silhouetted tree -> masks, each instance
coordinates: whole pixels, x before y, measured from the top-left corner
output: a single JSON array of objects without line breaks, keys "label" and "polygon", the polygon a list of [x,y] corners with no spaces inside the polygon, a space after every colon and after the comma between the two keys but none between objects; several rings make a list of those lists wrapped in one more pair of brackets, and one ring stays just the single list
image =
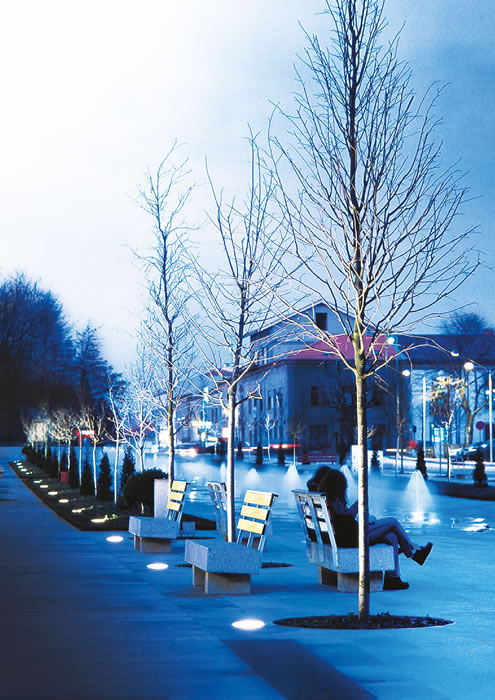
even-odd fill
[{"label": "silhouetted tree", "polygon": [[91,467],[86,457],[83,463],[82,476],[80,486],[80,491],[81,495],[94,495],[95,493],[93,476]]},{"label": "silhouetted tree", "polygon": [[107,455],[104,453],[99,465],[99,471],[97,479],[97,491],[96,493],[98,500],[104,501],[108,501],[112,500],[112,493],[111,489],[112,483],[112,479],[109,460]]}]

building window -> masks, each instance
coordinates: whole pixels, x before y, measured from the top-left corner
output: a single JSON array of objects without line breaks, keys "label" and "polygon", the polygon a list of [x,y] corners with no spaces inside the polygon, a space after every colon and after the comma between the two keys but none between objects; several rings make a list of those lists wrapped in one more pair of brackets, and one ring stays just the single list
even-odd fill
[{"label": "building window", "polygon": [[327,329],[327,313],[317,312],[315,315],[315,322],[317,327],[321,330],[326,331]]},{"label": "building window", "polygon": [[310,406],[322,406],[328,403],[327,399],[327,395],[325,389],[319,386],[311,386],[310,391]]},{"label": "building window", "polygon": [[311,449],[321,449],[327,447],[328,443],[328,429],[327,425],[309,425],[309,440]]}]

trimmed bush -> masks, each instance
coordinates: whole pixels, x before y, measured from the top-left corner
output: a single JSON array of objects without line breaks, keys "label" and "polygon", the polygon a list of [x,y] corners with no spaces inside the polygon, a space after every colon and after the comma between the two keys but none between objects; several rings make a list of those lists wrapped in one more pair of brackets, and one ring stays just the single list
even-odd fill
[{"label": "trimmed bush", "polygon": [[130,510],[141,510],[142,513],[146,507],[153,512],[154,500],[154,483],[155,479],[162,479],[167,475],[159,469],[152,469],[131,475],[127,480],[123,489],[123,495],[127,505]]},{"label": "trimmed bush", "polygon": [[377,450],[373,450],[370,466],[371,467],[371,471],[376,474],[380,474],[381,472],[381,466]]},{"label": "trimmed bush", "polygon": [[256,459],[255,464],[258,465],[262,465],[263,463],[263,452],[262,448],[261,443],[258,443],[256,450]]},{"label": "trimmed bush", "polygon": [[83,464],[81,479],[80,490],[81,495],[89,495],[94,496],[94,486],[93,475],[92,470],[87,458],[85,458]]},{"label": "trimmed bush", "polygon": [[237,447],[237,459],[239,460],[243,460],[244,456],[243,450],[242,448],[242,444],[239,440]]},{"label": "trimmed bush", "polygon": [[97,479],[97,491],[96,495],[98,500],[104,501],[108,501],[112,500],[112,492],[111,488],[112,484],[112,479],[110,465],[108,456],[104,453],[99,465],[99,471]]},{"label": "trimmed bush", "polygon": [[487,486],[487,479],[484,462],[484,455],[482,450],[477,450],[475,457],[475,466],[473,470],[473,478],[474,482],[477,487],[482,487]]},{"label": "trimmed bush", "polygon": [[124,453],[124,457],[122,466],[120,484],[120,491],[122,494],[126,483],[130,476],[136,473],[135,462],[131,447],[127,446]]},{"label": "trimmed bush", "polygon": [[426,463],[425,458],[425,454],[422,446],[419,446],[417,452],[417,456],[416,469],[421,472],[421,473],[426,481],[428,479]]},{"label": "trimmed bush", "polygon": [[78,460],[74,448],[71,448],[70,453],[69,479],[69,486],[72,488],[79,488],[79,481]]},{"label": "trimmed bush", "polygon": [[278,448],[277,455],[277,459],[278,465],[283,466],[285,465],[285,453],[283,448],[281,444],[280,443]]}]

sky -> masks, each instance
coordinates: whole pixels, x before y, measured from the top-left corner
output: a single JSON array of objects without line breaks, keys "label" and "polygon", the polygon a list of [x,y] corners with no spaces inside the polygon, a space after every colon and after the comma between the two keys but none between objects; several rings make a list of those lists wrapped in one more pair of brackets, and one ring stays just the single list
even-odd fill
[{"label": "sky", "polygon": [[[189,217],[193,223],[202,221],[209,202],[204,166],[206,156],[213,180],[229,192],[245,191],[249,152],[246,143],[248,126],[263,131],[275,103],[290,107],[295,86],[293,64],[305,45],[303,28],[325,37],[328,20],[321,16],[323,0],[77,0],[20,0],[3,7],[0,31],[0,64],[3,105],[0,114],[0,234],[1,238],[0,279],[21,270],[57,295],[77,329],[89,322],[100,329],[105,357],[119,370],[134,357],[135,333],[146,300],[144,275],[134,251],[144,255],[152,243],[152,224],[135,200],[147,170],[155,168],[176,138],[198,184]],[[445,163],[458,162],[473,198],[463,207],[465,227],[479,226],[473,245],[485,252],[482,268],[463,287],[457,300],[495,325],[495,297],[492,284],[495,239],[491,224],[494,207],[495,8],[492,0],[387,0],[385,5],[391,33],[403,26],[399,55],[412,67],[415,86],[420,93],[435,81],[446,86],[437,104],[437,115],[444,120],[436,135],[442,139]],[[211,250],[212,232],[206,229],[200,233],[203,251]]]}]

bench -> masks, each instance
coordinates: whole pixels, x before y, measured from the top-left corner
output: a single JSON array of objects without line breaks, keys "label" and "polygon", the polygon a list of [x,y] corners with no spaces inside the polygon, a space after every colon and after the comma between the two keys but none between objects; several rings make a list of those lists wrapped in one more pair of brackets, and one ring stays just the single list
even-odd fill
[{"label": "bench", "polygon": [[312,455],[304,454],[297,459],[301,464],[306,465],[317,463],[337,464],[337,455]]},{"label": "bench", "polygon": [[208,482],[206,483],[214,509],[216,523],[218,532],[226,537],[227,535],[227,503],[226,484],[223,482]]},{"label": "bench", "polygon": [[181,532],[181,523],[183,507],[186,492],[189,485],[186,481],[174,480],[171,485],[167,505],[167,511],[163,517],[152,517],[130,516],[128,531],[134,535],[134,548],[139,551],[147,553],[167,553],[172,551],[172,541],[178,538]]},{"label": "bench", "polygon": [[[336,585],[339,592],[357,592],[359,576],[359,548],[351,548],[337,547],[333,528],[327,506],[325,494],[298,490],[294,490],[298,512],[306,539],[307,556],[310,562],[318,565],[319,583],[327,585]],[[394,569],[394,550],[392,546],[384,544],[375,544],[369,548],[370,562],[370,591],[375,592],[383,590],[383,573]]]},{"label": "bench", "polygon": [[237,524],[237,542],[218,542],[205,544],[190,540],[186,540],[185,553],[185,562],[192,564],[193,578],[193,585],[202,588],[205,594],[249,594],[251,590],[251,575],[259,573],[262,561],[262,556],[271,509],[278,494],[248,490],[245,495],[240,517]]}]

